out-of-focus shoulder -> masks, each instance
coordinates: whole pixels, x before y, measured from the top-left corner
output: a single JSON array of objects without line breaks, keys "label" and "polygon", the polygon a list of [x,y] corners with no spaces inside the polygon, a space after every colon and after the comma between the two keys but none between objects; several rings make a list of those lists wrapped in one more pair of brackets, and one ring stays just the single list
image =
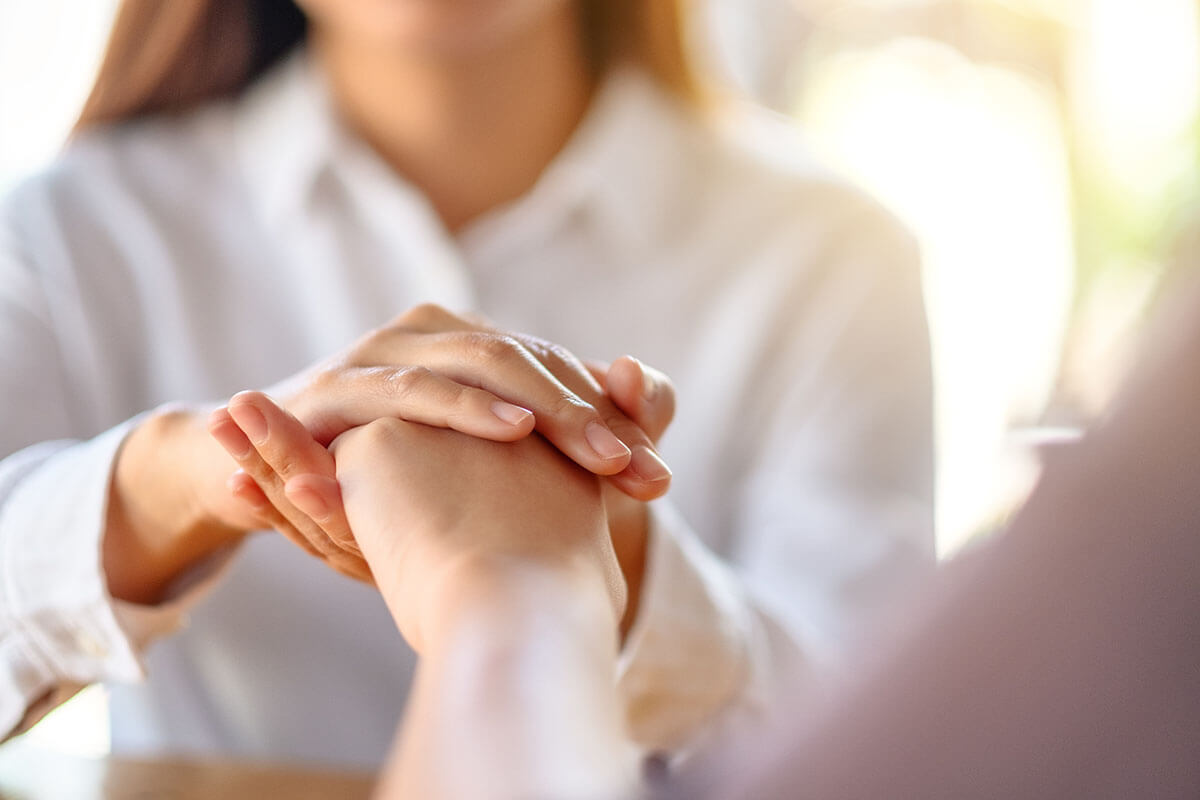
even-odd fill
[{"label": "out-of-focus shoulder", "polygon": [[97,126],[72,136],[53,163],[18,182],[3,199],[3,220],[10,225],[45,214],[68,214],[73,220],[80,214],[88,218],[104,217],[114,203],[124,205],[133,198],[143,207],[171,197],[171,205],[204,194],[206,188],[230,175],[232,114],[229,102],[214,102],[180,115],[160,116]]},{"label": "out-of-focus shoulder", "polygon": [[830,166],[817,155],[799,124],[785,116],[745,101],[730,101],[706,118],[711,161],[719,165],[718,172],[728,184],[727,190],[745,202],[755,204],[759,213],[802,213],[808,222],[832,225],[870,222],[903,231],[905,227],[882,203],[862,187]]}]

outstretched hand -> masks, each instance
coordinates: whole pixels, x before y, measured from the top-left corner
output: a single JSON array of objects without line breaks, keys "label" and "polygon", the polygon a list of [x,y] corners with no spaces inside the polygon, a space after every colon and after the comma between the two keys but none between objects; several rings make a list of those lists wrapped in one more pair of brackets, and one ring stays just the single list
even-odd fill
[{"label": "outstretched hand", "polygon": [[614,634],[626,601],[625,585],[608,534],[598,478],[571,462],[538,435],[513,443],[495,443],[454,432],[386,418],[344,433],[332,445],[347,516],[363,555],[403,635],[419,653],[462,605],[492,597],[498,582],[537,580],[536,575],[566,575],[579,584],[594,584],[610,600]]}]

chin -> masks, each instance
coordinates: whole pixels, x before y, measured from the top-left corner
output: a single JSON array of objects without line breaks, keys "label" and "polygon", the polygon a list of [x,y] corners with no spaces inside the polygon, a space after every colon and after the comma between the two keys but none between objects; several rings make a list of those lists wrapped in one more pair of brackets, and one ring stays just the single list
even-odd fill
[{"label": "chin", "polygon": [[297,0],[297,4],[314,23],[359,39],[367,46],[380,45],[421,52],[468,55],[472,52],[503,44],[507,39],[551,16],[569,9],[574,0]]}]

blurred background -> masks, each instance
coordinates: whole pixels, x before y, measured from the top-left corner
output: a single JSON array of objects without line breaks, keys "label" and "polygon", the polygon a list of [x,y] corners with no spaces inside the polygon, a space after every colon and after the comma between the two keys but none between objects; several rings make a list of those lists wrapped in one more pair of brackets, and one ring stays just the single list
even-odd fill
[{"label": "blurred background", "polygon": [[[798,135],[832,165],[868,188],[908,224],[923,246],[937,390],[939,550],[945,555],[1001,524],[1037,478],[1036,445],[1071,435],[1101,411],[1130,362],[1141,322],[1165,275],[1184,264],[1200,265],[1200,6],[1193,0],[692,0],[698,7],[696,43],[718,81],[793,119]],[[81,106],[98,63],[116,0],[0,0],[0,191],[54,157]],[[102,755],[108,747],[103,690],[95,687],[57,711],[26,737],[80,755]]]}]

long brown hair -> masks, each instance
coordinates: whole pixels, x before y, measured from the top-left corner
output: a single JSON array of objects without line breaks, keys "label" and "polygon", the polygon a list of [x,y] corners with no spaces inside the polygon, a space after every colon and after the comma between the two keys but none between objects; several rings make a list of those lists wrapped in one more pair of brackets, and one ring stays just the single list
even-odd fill
[{"label": "long brown hair", "polygon": [[[77,122],[76,130],[153,114],[179,112],[206,101],[238,93],[305,37],[307,20],[292,0],[122,0],[96,81]],[[629,58],[641,64],[664,85],[689,100],[697,96],[696,82],[687,53],[683,0],[579,0],[587,52],[598,74],[618,59]]]}]

